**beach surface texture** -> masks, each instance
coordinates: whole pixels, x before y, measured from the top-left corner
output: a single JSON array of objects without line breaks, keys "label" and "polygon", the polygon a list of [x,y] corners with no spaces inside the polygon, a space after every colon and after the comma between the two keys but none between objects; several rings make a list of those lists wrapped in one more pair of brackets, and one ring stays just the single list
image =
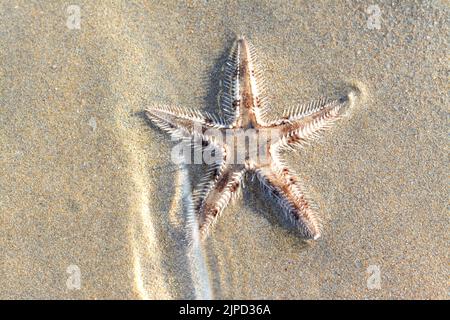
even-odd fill
[{"label": "beach surface texture", "polygon": [[[449,6],[445,1],[411,1],[397,2],[377,0],[371,5],[364,1],[166,1],[131,1],[0,1],[0,298],[5,299],[196,299],[363,299],[448,298],[448,72]],[[221,115],[217,102],[223,66],[234,40],[242,34],[255,46],[265,77],[273,115],[281,115],[285,108],[325,96],[337,96],[350,87],[360,92],[351,111],[316,143],[288,154],[287,163],[297,173],[317,203],[323,223],[322,237],[315,241],[304,241],[284,220],[274,202],[263,195],[257,182],[248,182],[241,198],[225,210],[206,241],[189,247],[185,238],[189,232],[185,208],[204,168],[200,165],[181,166],[170,159],[176,142],[144,118],[143,110],[153,105],[188,107]]]}]

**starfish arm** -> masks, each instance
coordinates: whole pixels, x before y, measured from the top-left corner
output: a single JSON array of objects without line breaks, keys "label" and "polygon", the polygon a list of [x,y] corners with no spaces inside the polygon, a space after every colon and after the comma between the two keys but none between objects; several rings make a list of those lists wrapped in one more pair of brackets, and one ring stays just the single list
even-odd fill
[{"label": "starfish arm", "polygon": [[308,104],[288,109],[282,118],[271,122],[267,127],[275,129],[279,132],[278,146],[282,147],[292,147],[297,145],[301,145],[315,138],[319,137],[319,133],[332,127],[336,121],[342,118],[345,107],[349,100],[347,97],[339,99],[331,100],[325,98],[314,101]]},{"label": "starfish arm", "polygon": [[222,90],[220,99],[221,105],[225,113],[227,121],[230,125],[235,126],[245,125],[250,121],[257,122],[261,119],[266,109],[266,99],[264,95],[265,88],[260,65],[257,61],[255,49],[245,38],[240,38],[235,43],[226,62],[224,69],[224,79],[222,82]]},{"label": "starfish arm", "polygon": [[267,95],[266,81],[263,75],[264,74],[264,70],[263,66],[259,63],[258,56],[255,47],[250,43],[248,43],[249,50],[249,54],[251,61],[252,70],[250,73],[250,78],[252,83],[252,87],[254,94],[254,100],[255,98],[253,113],[254,111],[257,122],[261,125],[265,125],[266,123],[265,119],[270,108],[269,99]]},{"label": "starfish arm", "polygon": [[191,109],[168,106],[154,106],[145,110],[146,117],[163,130],[169,133],[176,138],[189,138],[198,136],[203,139],[204,138],[204,132],[209,129],[219,129],[226,128],[226,125],[223,119],[208,113],[202,113],[199,111]]},{"label": "starfish arm", "polygon": [[240,193],[242,183],[242,179],[245,171],[242,167],[236,167],[224,164],[212,169],[214,171],[212,180],[207,178],[212,175],[207,175],[194,193],[194,208],[198,213],[199,231],[201,239],[204,240],[208,235],[211,228],[231,200],[237,198]]},{"label": "starfish arm", "polygon": [[305,238],[317,240],[320,236],[320,230],[321,226],[315,210],[315,206],[309,198],[307,194],[295,175],[287,167],[283,166],[276,167],[274,164],[256,169],[256,174],[264,188],[273,196],[284,212],[291,220],[294,225],[299,228]]}]

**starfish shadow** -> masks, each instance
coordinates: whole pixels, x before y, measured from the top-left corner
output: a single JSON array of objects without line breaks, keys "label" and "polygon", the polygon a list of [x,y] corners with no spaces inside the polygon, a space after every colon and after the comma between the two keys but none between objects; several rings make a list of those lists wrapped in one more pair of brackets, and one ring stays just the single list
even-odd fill
[{"label": "starfish shadow", "polygon": [[[280,208],[274,203],[273,199],[263,188],[256,177],[248,176],[246,183],[246,187],[243,191],[242,198],[237,201],[242,201],[244,206],[251,207],[251,210],[258,214],[262,215],[272,226],[277,226],[303,248],[305,249],[310,246],[310,242],[304,239],[304,236],[298,228],[297,229],[288,216],[280,213]],[[246,199],[251,199],[251,201],[246,201]],[[246,204],[251,202],[251,206]]]},{"label": "starfish shadow", "polygon": [[[223,88],[221,84],[224,78],[223,68],[229,56],[229,51],[224,50],[219,57],[217,57],[212,67],[208,73],[203,77],[202,81],[207,88],[208,88],[203,100],[206,107],[201,110],[217,115],[224,116],[222,108],[220,106],[221,92]],[[225,48],[230,48],[233,43],[235,38],[229,37],[226,41]]]}]

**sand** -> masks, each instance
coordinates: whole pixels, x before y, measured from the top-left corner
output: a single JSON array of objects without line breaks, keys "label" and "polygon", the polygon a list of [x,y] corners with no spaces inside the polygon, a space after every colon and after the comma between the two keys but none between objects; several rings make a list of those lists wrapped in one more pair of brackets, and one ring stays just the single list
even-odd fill
[{"label": "sand", "polygon": [[[152,0],[138,3],[77,1],[61,2],[1,1],[0,10],[0,299],[150,299],[203,298],[338,299],[427,298],[447,299],[448,295],[448,74],[449,5],[439,1],[390,2],[376,1],[381,13],[379,29],[368,23],[367,2],[286,1],[192,1],[164,4]],[[325,95],[335,95],[352,85],[362,92],[350,114],[318,143],[288,156],[288,162],[308,186],[321,211],[324,224],[323,236],[318,242],[306,243],[282,223],[278,208],[261,195],[257,184],[250,182],[241,199],[227,209],[205,244],[190,254],[185,243],[186,219],[183,208],[201,168],[193,166],[183,169],[169,161],[174,141],[143,119],[141,111],[152,104],[169,104],[220,112],[216,106],[222,64],[235,37],[244,33],[257,49],[267,80],[274,114],[280,114],[284,108]],[[68,21],[68,5],[79,5],[81,16],[80,30]]]}]

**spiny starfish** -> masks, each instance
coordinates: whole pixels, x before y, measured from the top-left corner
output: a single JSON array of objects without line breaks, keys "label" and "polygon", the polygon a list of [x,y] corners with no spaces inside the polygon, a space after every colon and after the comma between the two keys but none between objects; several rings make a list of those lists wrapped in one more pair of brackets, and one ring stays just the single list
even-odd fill
[{"label": "spiny starfish", "polygon": [[[269,120],[266,116],[268,105],[263,95],[261,74],[257,71],[260,67],[256,62],[254,47],[242,36],[235,43],[224,68],[225,77],[221,104],[225,112],[224,118],[190,109],[184,109],[176,107],[158,106],[146,109],[146,114],[155,124],[175,137],[183,139],[195,145],[199,141],[202,150],[212,145],[219,160],[213,164],[193,194],[193,208],[197,215],[198,226],[201,239],[206,238],[212,226],[230,202],[241,190],[244,176],[250,174],[256,175],[265,189],[280,206],[282,210],[300,230],[303,236],[308,239],[318,239],[321,232],[321,225],[316,213],[317,209],[308,196],[303,185],[292,171],[280,157],[280,152],[303,144],[317,137],[319,132],[329,128],[338,119],[342,116],[344,108],[353,97],[352,93],[335,100],[323,98],[304,105],[288,108],[282,118]],[[253,157],[247,149],[236,143],[250,130],[258,143],[259,157]],[[244,161],[236,161],[235,154]]]}]

